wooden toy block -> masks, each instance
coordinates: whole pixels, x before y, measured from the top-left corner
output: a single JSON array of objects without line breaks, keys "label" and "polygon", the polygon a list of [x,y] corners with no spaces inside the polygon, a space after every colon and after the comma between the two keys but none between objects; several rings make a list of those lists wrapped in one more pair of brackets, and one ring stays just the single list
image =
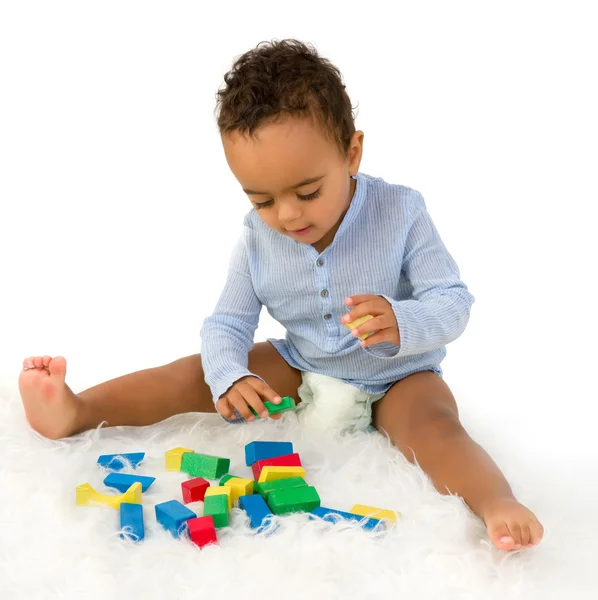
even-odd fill
[{"label": "wooden toy block", "polygon": [[202,478],[194,478],[181,483],[183,501],[185,504],[198,501],[203,501],[206,491],[210,487],[210,483],[206,480]]},{"label": "wooden toy block", "polygon": [[224,495],[227,499],[227,506],[228,510],[231,510],[233,506],[232,493],[232,488],[228,486],[211,486],[206,489],[204,498],[204,502],[207,497],[211,496]]},{"label": "wooden toy block", "polygon": [[363,528],[367,530],[375,529],[381,522],[383,527],[384,523],[377,519],[362,516],[325,507],[320,506],[313,510],[312,514],[328,522],[336,523],[340,518],[360,523]]},{"label": "wooden toy block", "polygon": [[[366,315],[348,323],[344,325],[351,331],[355,328],[364,323],[374,318],[372,315]],[[374,332],[369,332],[359,336],[359,340],[364,340]]]},{"label": "wooden toy block", "polygon": [[303,467],[295,466],[266,466],[262,468],[259,479],[260,483],[297,476],[301,477],[305,477],[306,473],[305,469]]},{"label": "wooden toy block", "polygon": [[254,486],[255,482],[249,479],[236,477],[229,480],[225,483],[224,487],[230,487],[231,491],[231,501],[233,505],[237,501],[240,496],[250,495],[253,494]]},{"label": "wooden toy block", "polygon": [[222,494],[218,495],[207,495],[204,499],[204,516],[212,515],[215,527],[219,528],[228,526],[229,521],[228,500],[226,494]]},{"label": "wooden toy block", "polygon": [[[296,409],[296,405],[295,400],[291,397],[282,397],[280,403],[276,404],[270,401],[264,401],[264,405],[270,415],[278,414]],[[249,408],[256,418],[261,418],[261,415],[258,414],[253,407],[249,406]]]},{"label": "wooden toy block", "polygon": [[145,532],[143,516],[143,509],[141,504],[137,504],[122,502],[120,505],[120,527],[121,529],[120,538],[136,542],[143,541]]},{"label": "wooden toy block", "polygon": [[128,490],[124,493],[119,495],[109,495],[98,492],[88,483],[77,486],[76,491],[76,504],[79,506],[87,506],[95,504],[102,504],[117,509],[119,509],[121,503],[124,502],[137,504],[141,504],[142,500],[142,484],[138,482],[132,484]]},{"label": "wooden toy block", "polygon": [[385,519],[396,523],[396,515],[401,516],[401,512],[388,510],[357,504],[351,508],[350,513],[366,517],[370,517],[379,520]]},{"label": "wooden toy block", "polygon": [[198,547],[202,548],[209,544],[217,543],[217,537],[213,517],[210,515],[188,519],[187,523],[189,534],[192,542],[196,544]]},{"label": "wooden toy block", "polygon": [[229,480],[237,477],[237,476],[230,474],[226,474],[220,479],[219,484],[220,486],[225,485],[225,483]]},{"label": "wooden toy block", "polygon": [[302,466],[302,464],[298,453],[294,453],[273,458],[265,459],[257,461],[251,466],[255,481],[258,481],[263,467],[266,466]]},{"label": "wooden toy block", "polygon": [[126,474],[111,472],[103,481],[104,485],[118,490],[123,493],[127,491],[133,483],[138,482],[142,484],[142,492],[145,493],[155,480],[155,477],[139,476],[140,475]]},{"label": "wooden toy block", "polygon": [[268,494],[268,505],[274,514],[281,515],[299,512],[311,512],[320,505],[320,498],[314,486],[307,486],[305,487],[297,487],[275,490]]},{"label": "wooden toy block", "polygon": [[166,470],[171,471],[181,471],[182,455],[187,452],[193,453],[195,451],[192,449],[182,447],[178,447],[167,451],[165,454],[165,466]]},{"label": "wooden toy block", "polygon": [[285,489],[293,487],[298,487],[307,486],[307,483],[303,477],[292,477],[263,483],[255,482],[254,485],[254,493],[258,494],[267,502],[268,496],[271,492],[277,489]]},{"label": "wooden toy block", "polygon": [[181,469],[180,470],[194,477],[203,477],[212,480],[217,479],[228,472],[230,465],[230,459],[192,452],[187,452],[182,455]]},{"label": "wooden toy block", "polygon": [[145,457],[145,452],[140,452],[138,453],[108,454],[99,456],[97,460],[97,464],[102,467],[114,471],[119,471],[130,465],[134,470]]},{"label": "wooden toy block", "polygon": [[267,525],[268,519],[272,517],[272,513],[268,506],[262,497],[258,495],[247,495],[239,497],[239,507],[245,511],[249,517],[250,521],[250,526],[254,529],[259,530]]},{"label": "wooden toy block", "polygon": [[172,500],[155,505],[155,510],[156,520],[175,537],[180,537],[183,532],[187,530],[187,521],[197,516],[193,511],[176,500]]},{"label": "wooden toy block", "polygon": [[246,465],[249,466],[253,465],[257,461],[276,457],[291,454],[293,453],[293,446],[291,442],[258,441],[254,441],[245,446],[245,451]]}]

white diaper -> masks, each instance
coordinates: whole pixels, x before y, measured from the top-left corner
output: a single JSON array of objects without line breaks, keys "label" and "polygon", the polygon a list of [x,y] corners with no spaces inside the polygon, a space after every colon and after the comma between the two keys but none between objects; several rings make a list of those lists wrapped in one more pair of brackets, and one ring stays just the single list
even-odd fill
[{"label": "white diaper", "polygon": [[301,424],[322,432],[337,432],[365,430],[371,428],[372,403],[383,397],[385,393],[375,394],[369,394],[341,380],[332,377],[311,372],[302,372],[302,383],[297,392],[301,400],[297,408],[297,417]]}]

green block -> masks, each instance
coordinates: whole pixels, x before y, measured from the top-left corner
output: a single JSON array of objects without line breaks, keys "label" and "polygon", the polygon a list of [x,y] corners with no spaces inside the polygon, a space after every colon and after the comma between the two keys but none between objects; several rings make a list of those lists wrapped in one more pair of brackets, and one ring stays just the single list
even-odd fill
[{"label": "green block", "polygon": [[273,513],[277,515],[281,515],[299,512],[310,512],[320,506],[320,498],[314,486],[301,487],[297,487],[275,490],[268,495],[268,504]]},{"label": "green block", "polygon": [[191,452],[187,452],[182,455],[181,469],[180,470],[194,477],[201,477],[213,480],[218,478],[227,473],[230,467],[230,459]]},{"label": "green block", "polygon": [[[291,397],[282,397],[280,404],[275,404],[269,401],[265,401],[264,405],[268,411],[271,415],[285,412],[296,409],[296,405],[295,400]],[[256,417],[260,418],[256,411],[249,405],[250,410]]]},{"label": "green block", "polygon": [[226,527],[229,523],[228,500],[226,494],[220,494],[205,497],[203,516],[212,515],[214,522],[214,526],[217,528]]},{"label": "green block", "polygon": [[226,474],[221,478],[219,482],[219,486],[224,486],[229,479],[239,478],[239,476],[234,475],[230,474]]},{"label": "green block", "polygon": [[298,476],[294,477],[267,482],[261,482],[263,483],[255,482],[254,485],[254,493],[259,493],[267,502],[269,493],[275,490],[292,488],[295,487],[306,487],[307,483],[303,477]]}]

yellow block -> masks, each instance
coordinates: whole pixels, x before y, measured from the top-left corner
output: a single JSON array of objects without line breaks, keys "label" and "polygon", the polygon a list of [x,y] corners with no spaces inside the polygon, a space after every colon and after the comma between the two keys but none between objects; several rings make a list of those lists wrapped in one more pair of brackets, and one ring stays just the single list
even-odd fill
[{"label": "yellow block", "polygon": [[259,479],[259,483],[273,481],[298,476],[305,477],[306,473],[305,469],[303,467],[295,466],[264,466],[261,471]]},{"label": "yellow block", "polygon": [[401,516],[401,512],[382,509],[363,505],[355,504],[349,512],[357,515],[367,517],[371,517],[377,519],[385,519],[396,523],[396,515]]},{"label": "yellow block", "polygon": [[222,495],[226,495],[227,497],[228,510],[231,510],[233,505],[232,494],[232,488],[227,486],[211,486],[206,489],[205,496]]},{"label": "yellow block", "polygon": [[165,455],[165,464],[166,470],[171,471],[180,471],[181,467],[183,453],[188,452],[193,452],[195,450],[181,447],[177,447],[166,452]]},{"label": "yellow block", "polygon": [[139,482],[134,482],[125,493],[118,495],[109,495],[98,492],[88,483],[77,486],[76,491],[76,504],[79,506],[87,506],[94,503],[103,504],[119,510],[121,502],[137,504],[142,504],[142,484]]},{"label": "yellow block", "polygon": [[[375,318],[371,315],[366,315],[359,318],[350,323],[346,323],[345,326],[350,330],[352,330],[360,325],[365,322]],[[374,332],[370,332],[361,335],[358,339],[364,340]]]},{"label": "yellow block", "polygon": [[253,487],[254,481],[249,479],[241,478],[230,478],[222,487],[231,487],[231,501],[233,505],[236,502],[240,496],[253,494]]}]

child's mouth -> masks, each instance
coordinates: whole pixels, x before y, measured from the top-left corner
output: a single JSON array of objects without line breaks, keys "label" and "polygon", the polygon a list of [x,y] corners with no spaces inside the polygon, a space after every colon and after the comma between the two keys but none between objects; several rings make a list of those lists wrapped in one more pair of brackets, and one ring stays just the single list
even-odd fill
[{"label": "child's mouth", "polygon": [[312,226],[309,226],[302,229],[294,230],[290,230],[289,232],[294,235],[304,235],[310,231],[311,227]]}]

